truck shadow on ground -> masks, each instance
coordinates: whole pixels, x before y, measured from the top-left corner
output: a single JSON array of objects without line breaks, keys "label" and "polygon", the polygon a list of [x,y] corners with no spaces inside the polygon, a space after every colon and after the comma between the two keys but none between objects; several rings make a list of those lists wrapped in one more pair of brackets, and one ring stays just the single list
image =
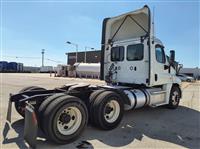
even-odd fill
[{"label": "truck shadow on ground", "polygon": [[[93,148],[93,144],[88,142],[93,140],[97,140],[104,144],[114,147],[122,147],[129,144],[135,140],[141,141],[145,137],[149,138],[163,141],[179,145],[183,147],[192,148],[200,148],[200,128],[199,124],[200,120],[200,112],[183,106],[180,106],[178,109],[174,110],[167,109],[162,107],[156,108],[151,108],[147,107],[139,110],[125,112],[124,117],[120,125],[116,129],[109,131],[103,131],[90,126],[89,125],[80,138],[76,141],[72,143],[64,145],[57,145],[45,140],[38,139],[38,143],[37,148]],[[4,144],[11,143],[15,142],[19,148],[28,148],[24,142],[23,137],[23,120],[20,120],[13,123],[12,126],[18,135],[19,136],[13,139],[7,139],[4,134]],[[44,137],[41,132],[39,135],[42,139]],[[3,131],[5,132],[6,127]]]},{"label": "truck shadow on ground", "polygon": [[[3,142],[2,142],[3,144],[16,143],[16,144],[19,148],[23,148],[24,149],[28,148],[24,141],[23,136],[23,131],[24,119],[20,119],[20,120],[13,122],[10,126],[10,124],[6,122],[4,126],[3,133]],[[10,131],[15,131],[17,134],[18,135],[14,137],[10,137],[8,136],[9,132]]]}]

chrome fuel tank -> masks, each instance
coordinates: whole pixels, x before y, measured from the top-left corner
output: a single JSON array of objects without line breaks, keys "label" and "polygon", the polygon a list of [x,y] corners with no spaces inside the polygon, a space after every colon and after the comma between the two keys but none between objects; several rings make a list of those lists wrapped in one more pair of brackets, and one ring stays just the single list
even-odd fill
[{"label": "chrome fuel tank", "polygon": [[134,89],[130,90],[124,90],[125,93],[128,97],[130,101],[131,105],[126,105],[124,106],[125,110],[129,110],[143,107],[144,106],[149,104],[149,96],[148,92],[144,89]]}]

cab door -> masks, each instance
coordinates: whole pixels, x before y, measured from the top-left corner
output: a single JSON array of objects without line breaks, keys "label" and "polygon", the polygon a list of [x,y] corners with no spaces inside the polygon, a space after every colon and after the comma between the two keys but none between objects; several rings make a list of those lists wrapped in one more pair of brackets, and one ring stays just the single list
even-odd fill
[{"label": "cab door", "polygon": [[154,73],[155,73],[154,76],[154,85],[161,85],[166,84],[171,82],[171,76],[169,72],[169,64],[168,64],[166,56],[164,51],[164,47],[162,45],[158,44],[156,44],[155,47],[155,58]]},{"label": "cab door", "polygon": [[[145,84],[147,83],[148,75],[148,70],[149,72],[148,65],[148,50],[147,45],[145,40],[142,44],[140,40],[137,40],[133,41],[129,41],[125,42],[119,46],[118,47],[124,46],[122,47],[124,48],[120,48],[121,50],[120,54],[113,54],[116,52],[114,52],[117,47],[113,47],[111,50],[111,57],[111,61],[115,61],[116,71],[116,82],[131,84]],[[113,55],[120,55],[120,57],[118,56],[119,58],[112,58],[112,57],[116,57]]]}]

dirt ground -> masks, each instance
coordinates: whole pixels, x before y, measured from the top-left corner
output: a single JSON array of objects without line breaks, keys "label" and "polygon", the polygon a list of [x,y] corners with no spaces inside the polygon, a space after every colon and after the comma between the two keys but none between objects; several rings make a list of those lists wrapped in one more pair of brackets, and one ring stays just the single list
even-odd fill
[{"label": "dirt ground", "polygon": [[[175,110],[167,109],[163,107],[152,108],[148,107],[132,111],[126,111],[121,124],[116,129],[109,131],[103,131],[90,126],[89,125],[79,139],[70,144],[62,145],[56,145],[44,139],[42,134],[38,137],[37,148],[64,148],[74,149],[89,148],[130,148],[196,148],[194,149],[200,148],[200,95],[200,82],[194,83],[182,83],[183,96],[179,108]],[[23,125],[24,121],[20,115],[13,108],[12,115],[12,128],[7,132],[5,125],[6,114],[8,101],[9,93],[17,93],[22,88],[26,86],[35,85],[47,88],[55,88],[67,83],[78,82],[82,82],[94,84],[102,84],[105,83],[97,80],[85,79],[59,78],[51,77],[47,74],[0,74],[1,75],[0,106],[0,119],[1,123],[0,127],[1,133],[0,137],[1,145],[1,149],[14,148],[29,148],[23,139]]]}]

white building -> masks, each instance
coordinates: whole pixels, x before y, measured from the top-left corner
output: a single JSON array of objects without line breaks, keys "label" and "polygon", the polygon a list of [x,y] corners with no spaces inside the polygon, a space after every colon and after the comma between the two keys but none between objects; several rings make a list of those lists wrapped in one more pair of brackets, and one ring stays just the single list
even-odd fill
[{"label": "white building", "polygon": [[193,77],[196,79],[200,79],[200,70],[197,66],[196,68],[181,68],[179,73],[185,74]]}]

